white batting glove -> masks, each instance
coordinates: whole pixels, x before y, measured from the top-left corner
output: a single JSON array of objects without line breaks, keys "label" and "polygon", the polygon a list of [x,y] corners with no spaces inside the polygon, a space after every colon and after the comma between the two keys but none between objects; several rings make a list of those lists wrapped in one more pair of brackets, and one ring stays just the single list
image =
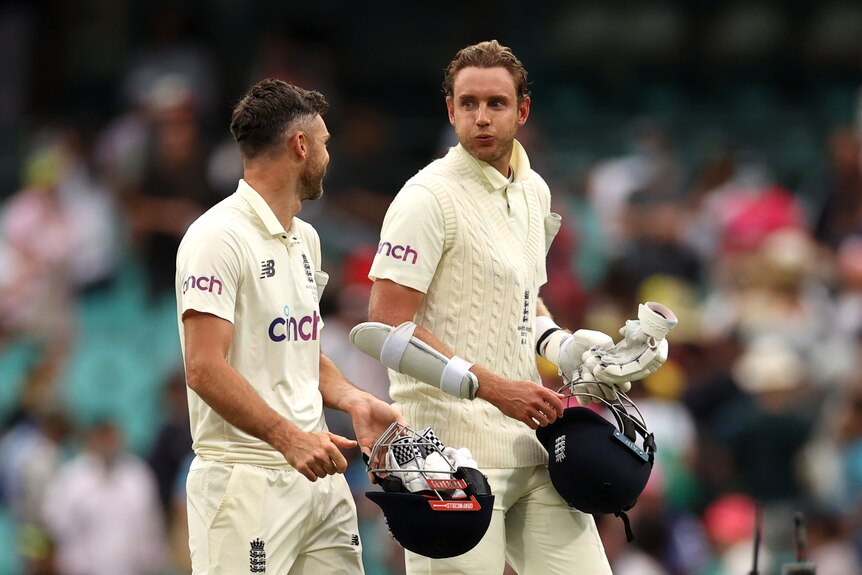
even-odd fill
[{"label": "white batting glove", "polygon": [[613,339],[608,335],[598,331],[581,329],[573,333],[562,330],[547,317],[543,316],[537,319],[537,329],[542,333],[546,332],[550,334],[544,337],[537,346],[537,352],[543,357],[558,367],[560,375],[570,381],[574,378],[580,367],[588,357],[594,357],[599,350],[610,350],[614,344]]},{"label": "white batting glove", "polygon": [[599,403],[602,398],[608,402],[612,402],[618,399],[617,389],[627,393],[631,387],[631,383],[628,381],[613,384],[597,381],[585,364],[579,371],[572,389],[572,394],[577,400],[580,405],[585,406],[594,403]]},{"label": "white batting glove", "polygon": [[[478,469],[478,463],[476,462],[468,448],[464,447],[460,448],[445,447],[443,452],[454,468],[467,467]],[[452,498],[459,498],[467,496],[462,489],[455,489],[452,493]]]},{"label": "white batting glove", "polygon": [[453,448],[448,446],[443,449],[443,453],[456,469],[460,467],[468,467],[478,469],[478,465],[468,448],[464,447],[460,448]]},{"label": "white batting glove", "polygon": [[430,479],[447,479],[451,476],[452,470],[452,466],[445,456],[440,453],[435,451],[428,455],[424,463],[425,478]]},{"label": "white batting glove", "polygon": [[391,474],[401,479],[405,487],[412,492],[427,488],[427,482],[425,482],[419,470],[424,468],[425,461],[411,441],[403,441],[400,447],[402,449],[399,451],[401,462],[392,447],[386,454],[385,461],[387,468],[392,470]]},{"label": "white batting glove", "polygon": [[[422,468],[417,460],[413,460],[399,467],[392,467],[392,469],[400,469],[397,471],[392,471],[393,475],[400,478],[406,489],[411,492],[415,492],[429,489],[427,482],[420,471]],[[397,462],[393,462],[397,466]]]},{"label": "white batting glove", "polygon": [[678,321],[674,313],[664,305],[653,302],[639,305],[638,320],[628,320],[620,332],[624,339],[610,349],[595,349],[585,354],[584,361],[585,366],[598,381],[620,386],[627,382],[643,379],[660,368],[668,358],[668,343],[664,337],[677,325]]}]

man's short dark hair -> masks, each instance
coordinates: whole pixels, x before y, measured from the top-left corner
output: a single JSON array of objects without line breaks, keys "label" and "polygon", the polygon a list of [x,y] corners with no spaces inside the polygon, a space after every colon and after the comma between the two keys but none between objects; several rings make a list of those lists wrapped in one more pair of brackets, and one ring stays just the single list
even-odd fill
[{"label": "man's short dark hair", "polygon": [[283,135],[298,124],[324,114],[328,109],[328,104],[321,93],[304,89],[277,79],[264,79],[251,87],[233,109],[230,127],[231,133],[239,145],[243,158],[249,159],[278,150],[283,142]]},{"label": "man's short dark hair", "polygon": [[517,97],[519,102],[530,96],[527,78],[527,71],[521,62],[514,54],[510,48],[502,45],[496,40],[486,41],[463,48],[455,56],[446,69],[443,84],[443,92],[451,98],[454,94],[454,85],[455,77],[462,69],[470,67],[485,68],[492,68],[501,67],[510,72],[514,79]]}]

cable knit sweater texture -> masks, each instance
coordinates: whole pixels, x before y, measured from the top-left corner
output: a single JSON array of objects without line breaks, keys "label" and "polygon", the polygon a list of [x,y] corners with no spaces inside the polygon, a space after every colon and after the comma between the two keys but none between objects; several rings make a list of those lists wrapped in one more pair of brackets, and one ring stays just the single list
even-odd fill
[{"label": "cable knit sweater texture", "polygon": [[[490,185],[476,162],[459,146],[418,173],[406,185],[421,185],[433,193],[440,205],[445,221],[445,245],[440,263],[414,321],[436,335],[459,356],[511,379],[540,383],[533,346],[536,300],[545,265],[544,218],[549,211],[550,194],[546,183],[531,169],[514,184],[523,186],[529,218],[528,234],[525,243],[512,237],[503,213],[490,204]],[[490,403],[480,399],[472,401],[456,398],[402,374],[390,371],[391,395],[412,425],[421,428],[432,426],[448,446],[469,448],[480,467],[505,468],[539,465],[547,462],[547,454],[526,425],[506,416]]]}]

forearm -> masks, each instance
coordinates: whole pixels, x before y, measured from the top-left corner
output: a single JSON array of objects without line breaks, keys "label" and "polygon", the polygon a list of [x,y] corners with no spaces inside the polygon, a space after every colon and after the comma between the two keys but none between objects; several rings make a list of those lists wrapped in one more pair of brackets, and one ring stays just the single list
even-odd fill
[{"label": "forearm", "polygon": [[[481,365],[473,364],[469,369],[476,377],[479,383],[476,393],[476,398],[482,399],[496,405],[500,399],[501,390],[509,380],[501,375]],[[448,345],[443,342],[431,332],[423,327],[417,327],[413,335],[432,347],[448,358],[452,358],[455,354]]]},{"label": "forearm", "polygon": [[266,403],[242,375],[226,362],[208,362],[197,365],[191,364],[187,367],[187,384],[213,409],[230,424],[249,434],[262,440],[283,452],[291,437],[299,429],[279,414]]},{"label": "forearm", "polygon": [[[424,294],[388,280],[378,280],[373,287],[368,320],[396,327],[414,319],[418,308],[424,298]],[[415,326],[411,336],[430,347],[462,370],[469,369],[478,382],[478,390],[474,390],[475,396],[488,400],[495,399],[501,394],[498,388],[511,381],[480,365],[470,364],[464,360],[456,357],[454,350],[433,333],[422,326]],[[466,397],[464,387],[453,386],[449,389],[430,374],[420,377],[413,373],[414,377],[428,384],[439,388],[458,397]],[[380,350],[375,350],[372,356],[379,357]],[[456,375],[461,372],[453,370]]]},{"label": "forearm", "polygon": [[359,402],[366,402],[374,397],[369,393],[358,388],[348,381],[332,360],[321,352],[320,357],[320,380],[319,387],[325,407],[347,412]]}]

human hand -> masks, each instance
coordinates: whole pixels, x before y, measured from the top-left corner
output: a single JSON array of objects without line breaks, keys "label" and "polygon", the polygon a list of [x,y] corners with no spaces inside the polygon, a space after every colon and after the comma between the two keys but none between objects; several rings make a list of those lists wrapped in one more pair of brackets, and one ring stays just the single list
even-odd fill
[{"label": "human hand", "polygon": [[522,422],[534,430],[554,422],[558,417],[562,417],[563,411],[562,395],[530,381],[522,380],[511,380],[498,376],[487,370],[481,369],[482,374],[478,373],[480,381],[477,397],[487,401],[496,407],[507,416]]},{"label": "human hand", "polygon": [[[363,454],[370,456],[374,444],[394,421],[406,425],[407,423],[400,411],[391,405],[369,394],[364,394],[360,399],[350,405],[348,412],[351,417],[358,444]],[[371,461],[372,467],[378,467],[382,465],[383,461]]]},{"label": "human hand", "polygon": [[296,430],[291,436],[282,452],[287,462],[308,479],[313,482],[320,478],[337,473],[343,473],[347,467],[347,460],[338,448],[347,449],[357,446],[357,442],[330,432],[307,432]]}]

